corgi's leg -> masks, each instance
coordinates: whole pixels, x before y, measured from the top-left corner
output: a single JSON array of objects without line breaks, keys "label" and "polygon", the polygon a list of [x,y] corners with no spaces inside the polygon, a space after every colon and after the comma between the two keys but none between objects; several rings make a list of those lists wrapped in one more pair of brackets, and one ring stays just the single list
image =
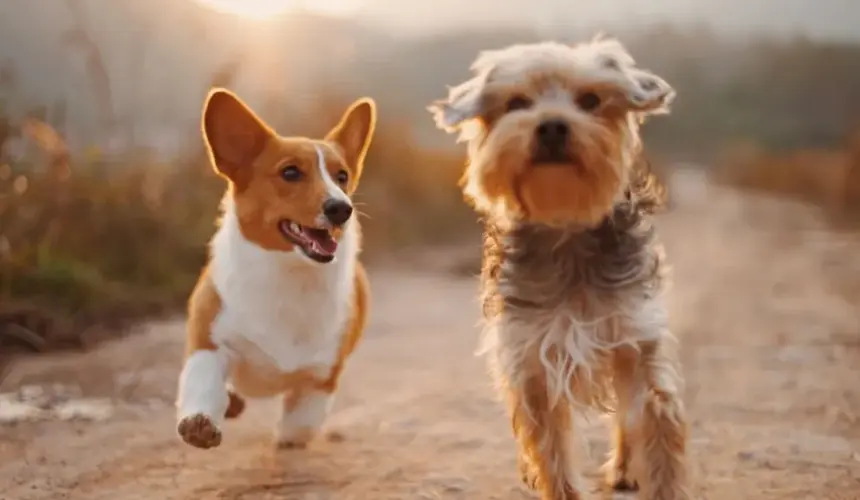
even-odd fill
[{"label": "corgi's leg", "polygon": [[236,392],[228,386],[228,395],[229,401],[227,409],[225,412],[225,419],[234,419],[239,417],[244,411],[246,404],[245,400]]},{"label": "corgi's leg", "polygon": [[205,269],[189,301],[189,315],[186,334],[186,359],[180,376],[177,403],[177,432],[187,444],[204,449],[219,446],[222,437],[220,427],[230,406],[230,399],[225,385],[229,367],[229,355],[211,341],[211,325],[221,308],[220,298],[210,280]]},{"label": "corgi's leg", "polygon": [[178,402],[178,421],[177,431],[186,443],[196,447],[205,449],[218,446],[222,440],[220,428],[228,409],[230,401],[225,385],[228,367],[228,360],[226,354],[218,350],[198,350],[187,359],[180,377]]},{"label": "corgi's leg", "polygon": [[328,378],[320,383],[314,383],[295,386],[287,392],[280,404],[279,420],[275,432],[275,439],[278,447],[287,448],[303,447],[318,434],[331,408],[337,388],[347,360],[355,350],[362,336],[366,325],[369,302],[369,283],[364,269],[359,262],[356,269],[355,282],[355,292],[351,317],[341,342],[337,360]]},{"label": "corgi's leg", "polygon": [[318,434],[328,414],[334,399],[333,393],[316,389],[297,390],[284,396],[280,402],[280,415],[275,431],[275,437],[276,445],[280,448],[303,448]]}]

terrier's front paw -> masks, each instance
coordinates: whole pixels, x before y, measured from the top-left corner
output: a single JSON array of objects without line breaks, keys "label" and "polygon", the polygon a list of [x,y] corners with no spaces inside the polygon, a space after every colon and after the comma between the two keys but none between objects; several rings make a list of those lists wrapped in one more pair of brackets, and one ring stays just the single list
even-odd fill
[{"label": "terrier's front paw", "polygon": [[180,420],[177,426],[177,432],[185,442],[195,447],[203,449],[207,449],[219,446],[221,442],[222,438],[221,432],[211,418],[203,414],[199,413],[184,417]]},{"label": "terrier's front paw", "polygon": [[615,492],[635,492],[639,490],[638,482],[630,476],[626,466],[620,466],[613,461],[610,462],[605,465],[605,480],[608,487]]},{"label": "terrier's front paw", "polygon": [[629,480],[625,478],[620,478],[611,484],[613,491],[618,492],[635,492],[639,490],[638,483],[634,480]]},{"label": "terrier's front paw", "polygon": [[532,466],[530,464],[522,455],[518,455],[517,461],[521,482],[527,487],[532,490],[538,490],[538,477]]}]

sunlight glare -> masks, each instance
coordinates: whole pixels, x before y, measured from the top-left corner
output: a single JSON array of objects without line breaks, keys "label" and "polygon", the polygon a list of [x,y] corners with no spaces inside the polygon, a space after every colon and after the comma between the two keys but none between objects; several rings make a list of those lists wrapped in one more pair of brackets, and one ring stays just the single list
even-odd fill
[{"label": "sunlight glare", "polygon": [[295,10],[305,10],[322,14],[335,15],[349,15],[359,7],[361,0],[312,0],[308,1],[296,0],[196,0],[203,5],[222,12],[252,19],[266,19],[279,16]]}]

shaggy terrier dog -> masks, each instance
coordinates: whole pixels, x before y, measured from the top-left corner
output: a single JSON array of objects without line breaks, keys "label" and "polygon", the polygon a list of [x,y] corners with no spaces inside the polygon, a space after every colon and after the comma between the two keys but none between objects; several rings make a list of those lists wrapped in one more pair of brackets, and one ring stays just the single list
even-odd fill
[{"label": "shaggy terrier dog", "polygon": [[469,161],[461,184],[466,196],[485,220],[482,280],[482,299],[485,322],[483,350],[495,379],[508,402],[522,480],[548,500],[582,499],[575,413],[590,408],[614,413],[614,449],[605,471],[609,485],[616,490],[640,489],[640,497],[649,500],[679,500],[688,498],[685,461],[687,432],[682,399],[682,377],[662,295],[667,283],[667,265],[650,216],[666,199],[643,157],[638,127],[648,115],[667,113],[675,92],[668,83],[653,73],[640,69],[619,41],[599,37],[590,42],[571,46],[554,43],[518,45],[481,53],[472,66],[474,77],[450,90],[448,97],[429,106],[438,126],[467,142]]}]

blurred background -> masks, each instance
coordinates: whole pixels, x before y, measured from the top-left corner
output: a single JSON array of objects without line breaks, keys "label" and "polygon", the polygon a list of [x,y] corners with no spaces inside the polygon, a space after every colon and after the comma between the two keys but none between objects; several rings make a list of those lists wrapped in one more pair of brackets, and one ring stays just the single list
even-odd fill
[{"label": "blurred background", "polygon": [[316,135],[330,128],[350,101],[365,94],[378,99],[381,119],[358,198],[365,214],[367,260],[375,262],[405,259],[410,250],[478,241],[479,228],[455,185],[464,163],[462,147],[434,128],[425,106],[468,75],[468,66],[478,50],[549,38],[574,43],[603,30],[627,43],[637,60],[672,82],[679,94],[671,117],[652,120],[644,132],[659,172],[667,181],[679,167],[706,174],[714,182],[796,198],[820,207],[834,228],[851,228],[860,211],[860,40],[858,7],[855,0],[606,0],[596,3],[553,0],[318,1],[278,0],[3,0],[0,4],[0,349],[46,350],[83,347],[103,337],[118,334],[129,321],[180,310],[204,260],[223,185],[206,164],[198,131],[199,110],[207,90],[214,84],[234,89],[284,134]]},{"label": "blurred background", "polygon": [[[857,0],[66,0],[0,0],[0,498],[12,500],[188,498],[372,499],[534,499],[519,482],[509,422],[492,391],[483,363],[476,358],[481,227],[456,186],[465,160],[463,146],[436,129],[424,107],[466,77],[477,51],[537,40],[582,41],[601,31],[621,38],[641,64],[666,78],[679,92],[671,115],[652,119],[643,129],[649,154],[671,194],[670,209],[657,220],[676,278],[669,305],[672,330],[681,338],[694,499],[860,499],[860,122],[860,5]],[[241,420],[225,425],[224,450],[201,453],[176,438],[174,402],[183,349],[184,303],[204,262],[224,185],[207,164],[198,127],[203,97],[215,85],[234,89],[282,134],[319,136],[333,126],[350,101],[367,94],[378,100],[380,119],[357,198],[362,217],[373,297],[367,336],[351,360],[327,424],[347,435],[345,442],[316,441],[307,451],[266,452],[273,414],[253,403]],[[602,420],[582,428],[595,466],[610,446]],[[590,485],[600,480],[589,464]]]}]

